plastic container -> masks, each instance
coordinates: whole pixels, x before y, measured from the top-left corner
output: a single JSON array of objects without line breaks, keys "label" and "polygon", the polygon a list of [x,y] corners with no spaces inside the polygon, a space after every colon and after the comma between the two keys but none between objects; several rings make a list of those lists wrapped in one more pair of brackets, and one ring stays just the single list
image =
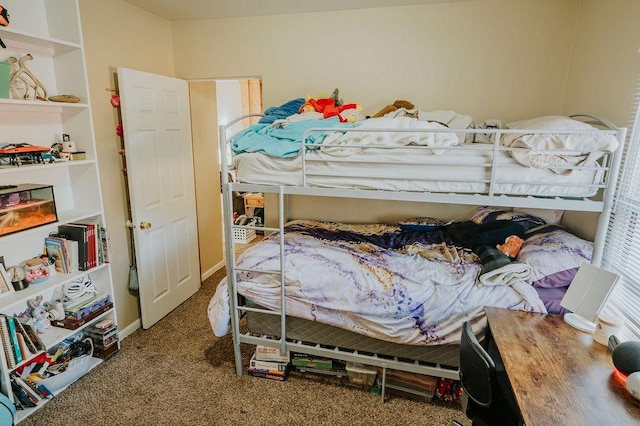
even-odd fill
[{"label": "plastic container", "polygon": [[361,364],[357,363],[347,362],[346,368],[348,376],[350,383],[359,385],[370,386],[374,384],[377,373],[377,369],[372,366],[368,366]]},{"label": "plastic container", "polygon": [[595,341],[603,345],[608,345],[608,340],[611,335],[619,335],[622,331],[624,327],[624,321],[620,318],[612,314],[604,313],[598,313],[596,321],[596,328],[593,336]]},{"label": "plastic container", "polygon": [[242,228],[234,228],[233,231],[234,242],[239,243],[246,244],[250,242],[256,238],[256,232],[254,229]]}]

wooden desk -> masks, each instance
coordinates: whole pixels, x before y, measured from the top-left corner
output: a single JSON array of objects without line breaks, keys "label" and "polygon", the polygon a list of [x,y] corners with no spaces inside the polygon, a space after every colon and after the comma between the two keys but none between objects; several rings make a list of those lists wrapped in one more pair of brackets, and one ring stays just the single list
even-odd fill
[{"label": "wooden desk", "polygon": [[499,350],[522,416],[527,426],[544,425],[579,426],[592,425],[640,425],[640,402],[629,395],[623,385],[613,373],[613,366],[610,353],[606,347],[594,341],[591,334],[584,333],[566,324],[562,316],[530,313],[499,308],[485,307],[490,335]]}]

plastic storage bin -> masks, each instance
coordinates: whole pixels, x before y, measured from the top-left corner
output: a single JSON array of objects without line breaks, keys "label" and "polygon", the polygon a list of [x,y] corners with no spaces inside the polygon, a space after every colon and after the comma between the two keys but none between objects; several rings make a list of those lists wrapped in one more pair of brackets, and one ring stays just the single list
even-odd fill
[{"label": "plastic storage bin", "polygon": [[350,383],[359,385],[370,386],[374,384],[375,379],[377,375],[377,369],[372,366],[368,366],[361,364],[357,363],[347,362],[346,368],[348,376]]},{"label": "plastic storage bin", "polygon": [[244,244],[248,243],[253,240],[256,236],[256,232],[254,229],[242,228],[234,228],[233,231],[234,242]]}]

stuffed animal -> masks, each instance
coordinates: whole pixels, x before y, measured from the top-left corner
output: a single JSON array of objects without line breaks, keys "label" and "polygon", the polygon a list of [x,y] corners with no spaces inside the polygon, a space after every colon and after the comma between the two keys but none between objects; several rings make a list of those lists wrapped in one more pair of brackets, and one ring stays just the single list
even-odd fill
[{"label": "stuffed animal", "polygon": [[39,295],[34,299],[29,299],[27,302],[28,312],[29,316],[33,319],[33,326],[36,332],[41,334],[45,332],[49,328],[51,324],[47,314],[47,311],[44,305],[42,304],[43,296]]},{"label": "stuffed animal", "polygon": [[403,108],[410,110],[415,108],[414,104],[408,101],[404,100],[397,100],[392,104],[386,106],[376,113],[372,118],[377,118],[382,117],[389,113],[398,109]]},{"label": "stuffed animal", "polygon": [[306,103],[301,106],[299,110],[299,114],[316,111],[323,114],[323,118],[329,118],[335,116],[337,116],[341,122],[347,122],[347,119],[340,114],[345,110],[354,109],[358,110],[362,108],[356,104],[336,105],[336,101],[332,98],[321,98],[319,99],[309,98]]},{"label": "stuffed animal", "polygon": [[496,247],[499,251],[507,255],[511,258],[515,258],[520,250],[524,241],[524,240],[516,235],[511,235],[505,239],[505,244],[497,245]]}]

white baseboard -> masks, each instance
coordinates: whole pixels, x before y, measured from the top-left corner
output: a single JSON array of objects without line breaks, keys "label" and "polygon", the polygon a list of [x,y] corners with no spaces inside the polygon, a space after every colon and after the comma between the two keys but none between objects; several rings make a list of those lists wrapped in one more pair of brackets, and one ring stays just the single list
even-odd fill
[{"label": "white baseboard", "polygon": [[123,329],[119,329],[118,332],[119,339],[122,340],[130,335],[138,329],[141,328],[141,321],[139,318],[128,326]]},{"label": "white baseboard", "polygon": [[221,268],[225,266],[226,261],[224,259],[218,263],[208,270],[204,272],[201,276],[201,280],[203,281],[210,277],[211,276]]}]

